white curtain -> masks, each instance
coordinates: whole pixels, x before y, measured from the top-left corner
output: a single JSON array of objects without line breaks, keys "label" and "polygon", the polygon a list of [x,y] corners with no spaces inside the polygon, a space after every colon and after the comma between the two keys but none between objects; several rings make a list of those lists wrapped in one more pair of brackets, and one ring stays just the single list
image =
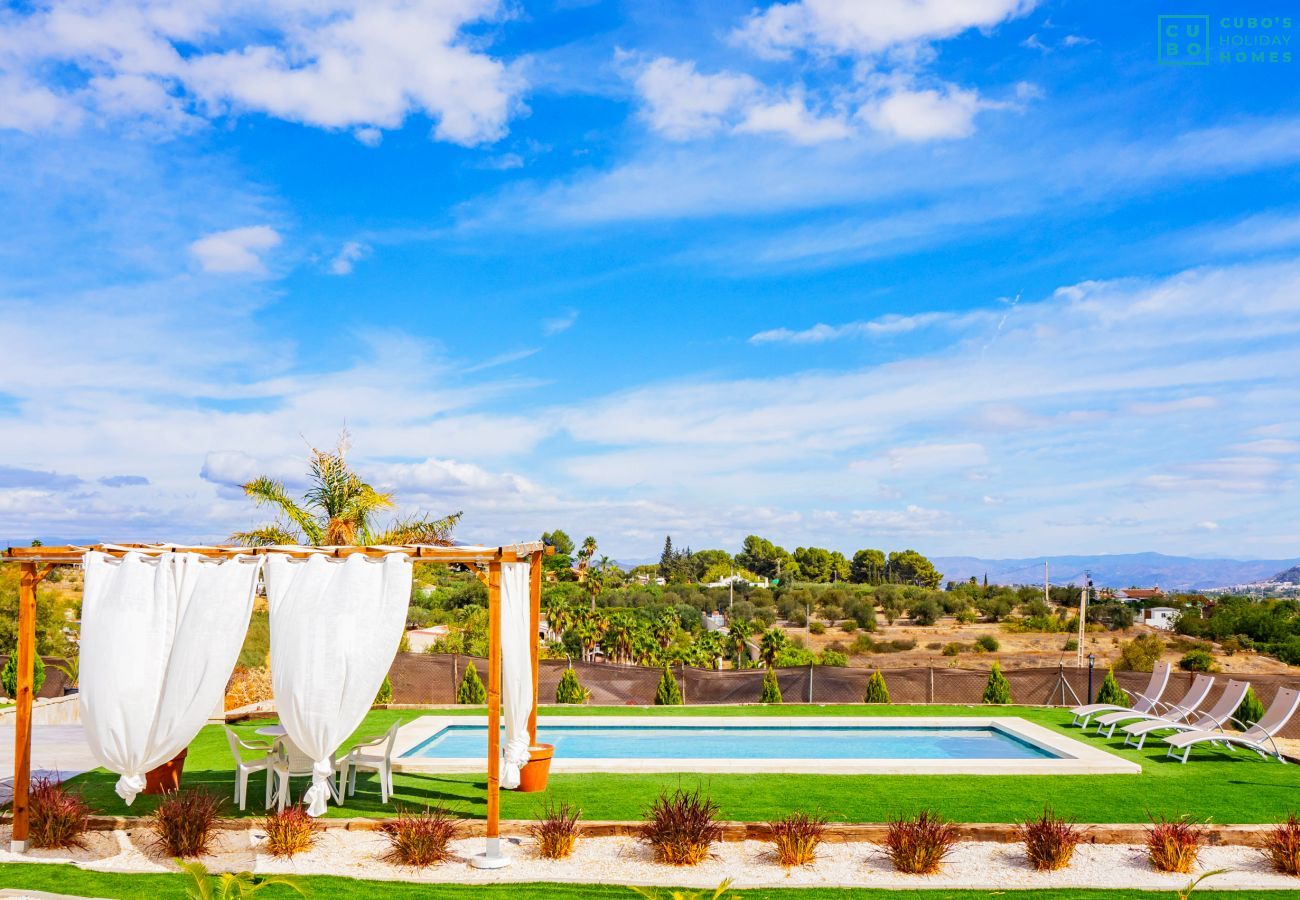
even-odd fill
[{"label": "white curtain", "polygon": [[412,565],[406,556],[394,553],[377,560],[354,554],[341,560],[317,556],[302,560],[274,554],[267,557],[265,577],[269,605],[273,691],[277,710],[288,739],[314,760],[312,784],[304,797],[312,817],[325,813],[333,767],[332,755],[363,721],[394,659],[404,628],[412,581]]},{"label": "white curtain", "polygon": [[530,646],[537,636],[531,633],[529,563],[503,563],[501,574],[501,631],[503,712],[505,733],[502,748],[502,765],[500,783],[503,788],[512,789],[519,785],[520,767],[529,761],[529,743],[528,720],[532,706],[532,676]]},{"label": "white curtain", "polygon": [[151,557],[129,552],[118,560],[100,552],[86,553],[80,651],[80,707],[85,736],[94,757],[104,767],[121,775],[115,789],[128,806],[145,785],[144,773],[173,758],[192,741],[222,697],[249,625],[260,559],[238,556],[217,562],[192,553],[166,553]]}]

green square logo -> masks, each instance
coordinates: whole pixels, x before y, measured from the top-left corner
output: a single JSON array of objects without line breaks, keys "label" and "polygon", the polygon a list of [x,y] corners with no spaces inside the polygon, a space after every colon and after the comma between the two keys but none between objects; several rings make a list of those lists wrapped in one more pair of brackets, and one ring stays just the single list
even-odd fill
[{"label": "green square logo", "polygon": [[1158,20],[1158,63],[1170,65],[1210,65],[1208,34],[1209,15],[1159,15]]}]

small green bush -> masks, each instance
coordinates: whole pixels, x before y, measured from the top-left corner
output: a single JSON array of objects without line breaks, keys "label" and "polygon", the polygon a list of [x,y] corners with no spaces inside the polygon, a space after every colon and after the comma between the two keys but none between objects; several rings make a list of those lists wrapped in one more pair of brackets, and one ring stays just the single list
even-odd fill
[{"label": "small green bush", "polygon": [[1247,691],[1241,703],[1233,715],[1238,720],[1248,726],[1259,721],[1263,717],[1265,710],[1252,685]]},{"label": "small green bush", "polygon": [[575,670],[570,666],[564,671],[557,686],[556,695],[556,703],[563,704],[585,704],[590,697],[590,691],[580,685]]},{"label": "small green bush", "polygon": [[854,634],[857,630],[858,626],[855,620],[851,619],[846,619],[840,623],[840,627],[843,632],[847,634]]},{"label": "small green bush", "polygon": [[1121,654],[1118,665],[1121,670],[1151,672],[1164,650],[1164,643],[1158,636],[1151,634],[1143,634],[1121,644],[1120,648]]},{"label": "small green bush", "polygon": [[1078,642],[1076,638],[1067,639],[1063,647],[1063,651],[1068,652],[1076,652],[1078,649]]},{"label": "small green bush", "polygon": [[478,673],[474,664],[470,661],[458,686],[456,699],[458,704],[467,705],[476,705],[485,703],[487,698],[486,689]]},{"label": "small green bush", "polygon": [[1198,649],[1187,652],[1179,661],[1178,666],[1185,671],[1206,673],[1220,671],[1212,654],[1207,651]]},{"label": "small green bush", "polygon": [[679,684],[666,664],[657,687],[654,701],[655,705],[681,705],[683,701]]},{"label": "small green bush", "polygon": [[952,642],[943,646],[942,655],[949,657],[953,657],[959,655],[963,649],[963,645],[958,642]]},{"label": "small green bush", "polygon": [[825,626],[822,622],[814,620],[807,625],[811,634],[820,635],[824,634],[826,630]]},{"label": "small green bush", "polygon": [[393,688],[389,678],[386,675],[374,700],[374,705],[390,705],[393,701]]},{"label": "small green bush", "polygon": [[1128,695],[1120,688],[1114,675],[1114,668],[1107,668],[1106,674],[1097,693],[1095,702],[1100,703],[1128,707],[1130,703]]},{"label": "small green bush", "polygon": [[846,654],[829,646],[821,652],[818,657],[817,664],[822,666],[839,667],[846,667],[848,664],[848,658]]},{"label": "small green bush", "polygon": [[864,703],[879,703],[888,704],[890,700],[888,688],[884,677],[880,670],[875,670],[869,679],[864,699]]},{"label": "small green bush", "polygon": [[978,648],[986,652],[995,652],[999,650],[1000,644],[996,638],[989,634],[985,634],[978,637],[975,642]]},{"label": "small green bush", "polygon": [[999,663],[995,661],[990,672],[989,678],[982,699],[982,703],[986,704],[1003,705],[1011,703],[1011,697],[1010,684],[1001,671]]},{"label": "small green bush", "polygon": [[769,667],[766,672],[763,679],[760,700],[760,702],[767,704],[779,704],[783,702],[778,679],[774,669]]},{"label": "small green bush", "polygon": [[[0,674],[0,687],[3,687],[5,696],[15,700],[17,692],[18,668],[18,655],[16,650],[9,657],[7,662]],[[43,685],[46,677],[45,666],[39,654],[33,656],[33,688],[32,695],[34,699]]]}]

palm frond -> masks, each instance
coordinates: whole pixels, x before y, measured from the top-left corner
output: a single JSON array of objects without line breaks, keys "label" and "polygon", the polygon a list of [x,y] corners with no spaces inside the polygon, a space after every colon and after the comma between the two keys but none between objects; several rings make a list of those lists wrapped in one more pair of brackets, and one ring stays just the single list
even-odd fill
[{"label": "palm frond", "polygon": [[462,516],[462,510],[440,518],[428,518],[417,515],[407,519],[394,521],[383,533],[371,537],[368,544],[392,545],[422,544],[447,546],[451,544],[451,534]]},{"label": "palm frond", "polygon": [[263,476],[242,485],[245,493],[259,505],[273,506],[301,530],[308,540],[312,544],[320,543],[321,531],[319,524],[309,510],[302,507],[288,494],[282,482]]},{"label": "palm frond", "polygon": [[296,545],[301,543],[300,534],[290,530],[281,524],[270,524],[248,531],[235,532],[231,536],[231,540],[243,546],[253,547],[262,546]]}]

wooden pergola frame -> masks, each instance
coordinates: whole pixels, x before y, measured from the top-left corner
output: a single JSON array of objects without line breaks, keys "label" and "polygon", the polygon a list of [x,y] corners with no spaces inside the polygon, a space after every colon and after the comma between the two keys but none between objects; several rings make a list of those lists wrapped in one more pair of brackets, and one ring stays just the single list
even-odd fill
[{"label": "wooden pergola frame", "polygon": [[489,619],[487,806],[487,859],[499,861],[500,728],[502,663],[501,644],[501,564],[527,562],[530,566],[530,661],[532,676],[532,702],[528,722],[530,743],[536,743],[542,557],[554,551],[540,541],[497,546],[446,546],[424,545],[390,546],[278,547],[187,546],[170,544],[101,544],[82,546],[7,548],[0,561],[20,566],[17,666],[16,716],[11,846],[17,852],[25,852],[29,831],[29,800],[37,587],[55,566],[80,565],[89,550],[120,558],[129,553],[158,555],[169,552],[193,553],[212,558],[277,554],[300,558],[315,556],[342,558],[359,555],[377,559],[393,553],[403,553],[414,563],[462,564],[473,568],[488,587]]}]

